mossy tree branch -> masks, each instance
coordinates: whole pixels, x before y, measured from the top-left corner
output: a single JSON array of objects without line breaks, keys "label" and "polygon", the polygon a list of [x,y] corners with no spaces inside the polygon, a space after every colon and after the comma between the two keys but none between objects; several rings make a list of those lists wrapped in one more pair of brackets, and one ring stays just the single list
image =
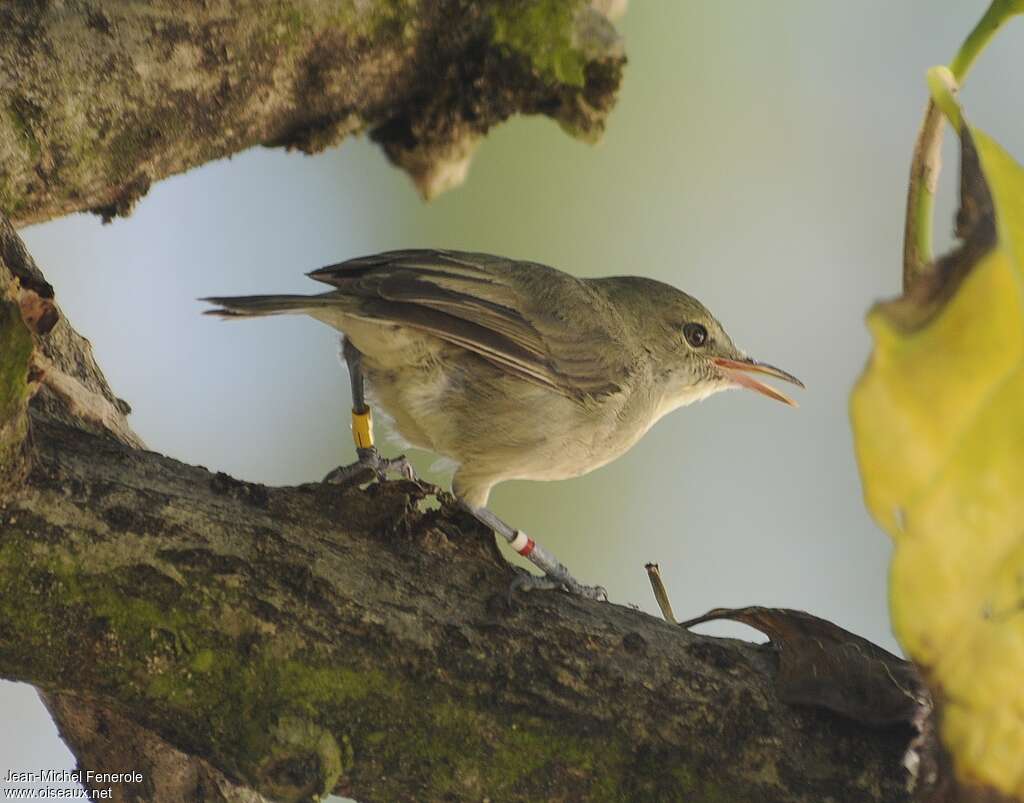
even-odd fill
[{"label": "mossy tree branch", "polygon": [[[142,450],[123,422],[124,408],[107,389],[84,345],[63,322],[32,334],[34,361],[41,352],[59,379],[46,375],[29,381],[31,437],[19,445],[28,462],[0,499],[0,676],[29,682],[43,690],[82,766],[102,770],[125,749],[150,780],[146,790],[118,786],[119,799],[182,800],[184,787],[216,799],[241,800],[250,788],[277,800],[301,800],[333,790],[365,800],[562,800],[897,801],[906,799],[901,761],[910,729],[874,731],[824,712],[786,706],[775,693],[776,656],[770,648],[694,635],[635,610],[551,593],[528,595],[510,608],[504,595],[512,575],[487,531],[407,482],[346,489],[317,485],[273,489],[245,483]],[[1,263],[0,272],[8,285],[27,269]],[[105,740],[96,738],[97,722],[107,723]]]},{"label": "mossy tree branch", "polygon": [[292,147],[314,153],[357,132],[369,132],[429,197],[461,181],[478,140],[490,127],[519,112],[547,114],[576,136],[597,138],[615,98],[625,57],[612,24],[583,0],[343,0],[333,3],[304,0],[181,2],[166,0],[126,3],[81,0],[73,3],[3,3],[0,9],[0,206],[18,226],[89,209],[108,217],[126,213],[154,181],[256,145]]},{"label": "mossy tree branch", "polygon": [[[905,801],[902,758],[910,730],[873,731],[828,713],[786,706],[775,693],[776,656],[770,648],[693,635],[634,610],[546,593],[506,602],[511,571],[481,527],[410,483],[342,489],[314,485],[270,490],[146,452],[84,342],[60,316],[52,293],[7,220],[0,213],[0,675],[38,686],[81,767],[99,771],[140,770],[145,781],[113,787],[118,800],[302,800],[335,790],[366,800],[564,800]],[[368,130],[429,196],[458,180],[481,134],[515,112],[548,113],[576,136],[594,137],[612,103],[624,58],[612,27],[583,0],[492,2],[374,0],[336,4],[306,2],[110,3],[83,0],[64,4],[20,3],[0,6],[0,204],[19,225],[78,210],[123,214],[152,181],[257,144],[319,149],[357,131]]]}]

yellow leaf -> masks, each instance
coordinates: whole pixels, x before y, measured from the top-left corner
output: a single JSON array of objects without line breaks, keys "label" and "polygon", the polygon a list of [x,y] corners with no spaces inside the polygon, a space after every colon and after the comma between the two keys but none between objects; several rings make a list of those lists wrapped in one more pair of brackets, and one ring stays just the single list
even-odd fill
[{"label": "yellow leaf", "polygon": [[876,347],[851,397],[851,413],[865,498],[872,515],[896,542],[890,577],[890,604],[895,632],[907,654],[924,670],[941,708],[941,738],[952,755],[958,780],[1024,799],[1024,170],[992,139],[965,124],[963,130],[964,214],[976,219],[961,251],[943,259],[926,290],[874,307],[867,319]]}]

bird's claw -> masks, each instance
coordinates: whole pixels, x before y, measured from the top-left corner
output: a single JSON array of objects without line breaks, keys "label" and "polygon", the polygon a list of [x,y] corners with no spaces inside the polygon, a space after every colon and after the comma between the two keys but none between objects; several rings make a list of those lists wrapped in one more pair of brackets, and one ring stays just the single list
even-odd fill
[{"label": "bird's claw", "polygon": [[584,585],[573,580],[565,585],[566,589],[571,593],[585,598],[597,601],[608,602],[608,594],[606,589],[602,586],[592,586]]},{"label": "bird's claw", "polygon": [[382,481],[386,479],[388,472],[397,472],[403,479],[414,482],[420,482],[412,465],[404,454],[394,458],[379,458],[379,467],[377,470],[378,479]]},{"label": "bird's claw", "polygon": [[404,479],[415,482],[419,481],[410,461],[403,455],[393,458],[385,458],[381,456],[375,447],[357,449],[359,459],[350,465],[337,467],[331,471],[324,477],[323,482],[330,484],[346,484],[355,480],[368,471],[372,471],[378,481],[382,482],[386,480],[389,472],[394,472],[400,475]]},{"label": "bird's claw", "polygon": [[511,604],[513,594],[517,591],[527,592],[537,590],[548,590],[561,589],[587,599],[608,602],[608,595],[606,589],[601,586],[588,586],[580,583],[567,573],[560,576],[550,575],[535,575],[529,572],[522,570],[511,583],[508,592],[508,599]]}]

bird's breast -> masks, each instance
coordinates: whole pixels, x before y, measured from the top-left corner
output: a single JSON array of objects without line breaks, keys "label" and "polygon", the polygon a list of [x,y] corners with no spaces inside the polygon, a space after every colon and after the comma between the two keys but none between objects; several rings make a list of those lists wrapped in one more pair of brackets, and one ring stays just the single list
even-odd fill
[{"label": "bird's breast", "polygon": [[554,389],[518,378],[463,350],[445,347],[411,360],[378,359],[365,354],[363,363],[371,398],[393,421],[398,434],[412,445],[453,460],[466,473],[498,482],[507,479],[557,480],[583,475],[619,457],[636,443],[658,418],[658,400],[622,391],[598,397],[572,398]]}]

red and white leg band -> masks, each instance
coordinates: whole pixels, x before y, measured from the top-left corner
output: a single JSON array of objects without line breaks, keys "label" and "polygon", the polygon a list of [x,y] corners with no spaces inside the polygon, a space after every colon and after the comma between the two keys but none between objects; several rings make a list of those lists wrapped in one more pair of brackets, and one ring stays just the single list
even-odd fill
[{"label": "red and white leg band", "polygon": [[525,557],[529,556],[533,551],[535,547],[535,543],[533,539],[529,537],[526,533],[520,530],[516,530],[516,537],[510,542],[512,548],[521,555]]}]

